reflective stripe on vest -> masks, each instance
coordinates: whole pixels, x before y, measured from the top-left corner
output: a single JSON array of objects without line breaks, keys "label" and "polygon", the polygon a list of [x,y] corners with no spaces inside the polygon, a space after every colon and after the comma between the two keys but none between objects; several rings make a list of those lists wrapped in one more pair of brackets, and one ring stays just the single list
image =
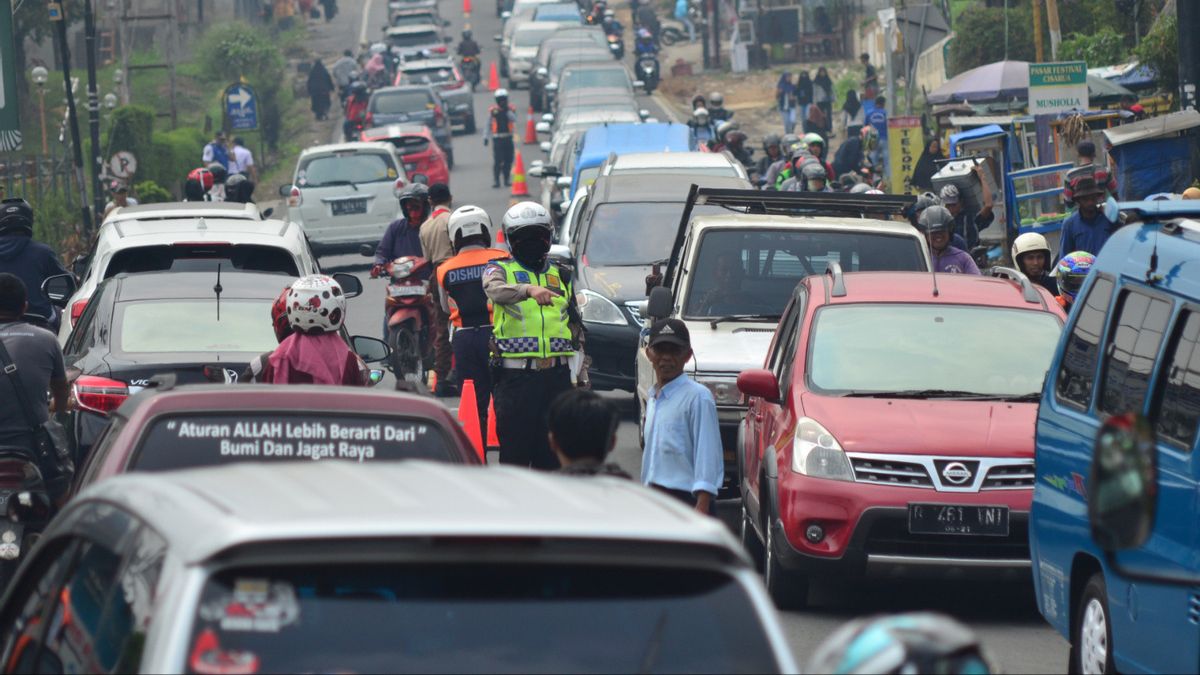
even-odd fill
[{"label": "reflective stripe on vest", "polygon": [[568,323],[568,304],[572,292],[571,284],[563,280],[558,269],[551,265],[543,275],[529,271],[514,260],[495,261],[506,272],[506,282],[510,284],[531,284],[563,292],[554,295],[551,304],[543,306],[530,297],[514,305],[496,305],[493,320],[495,342],[502,358],[546,358],[556,356],[571,356],[575,352]]}]

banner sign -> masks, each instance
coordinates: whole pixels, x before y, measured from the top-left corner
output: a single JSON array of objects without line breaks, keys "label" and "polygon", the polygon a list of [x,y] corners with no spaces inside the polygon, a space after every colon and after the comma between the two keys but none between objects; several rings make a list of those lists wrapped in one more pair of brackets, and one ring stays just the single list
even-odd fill
[{"label": "banner sign", "polygon": [[1029,113],[1033,115],[1046,114],[1055,114],[1074,110],[1083,111],[1088,110],[1089,98],[1087,83],[1087,63],[1082,61],[1029,64],[1029,86],[1028,93]]},{"label": "banner sign", "polygon": [[914,116],[888,117],[888,148],[890,171],[888,178],[889,194],[916,194],[916,189],[910,184],[915,165],[923,149],[923,131],[920,117]]},{"label": "banner sign", "polygon": [[18,93],[12,4],[11,0],[0,0],[0,152],[18,151],[22,149],[22,137],[19,112],[20,104]]}]

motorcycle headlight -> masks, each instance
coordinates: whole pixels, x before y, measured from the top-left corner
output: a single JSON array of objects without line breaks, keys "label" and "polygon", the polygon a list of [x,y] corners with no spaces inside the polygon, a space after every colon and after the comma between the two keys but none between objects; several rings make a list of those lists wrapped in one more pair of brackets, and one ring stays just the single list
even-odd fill
[{"label": "motorcycle headlight", "polygon": [[811,477],[852,482],[854,478],[853,470],[838,441],[821,425],[811,418],[801,417],[797,422],[793,444],[792,471]]},{"label": "motorcycle headlight", "polygon": [[735,406],[744,404],[743,396],[736,386],[736,378],[707,377],[702,375],[696,375],[695,380],[706,387],[713,395],[715,402],[718,406]]},{"label": "motorcycle headlight", "polygon": [[603,296],[590,290],[581,290],[578,294],[577,300],[579,305],[583,322],[613,325],[626,325],[628,322],[625,316],[615,304]]}]

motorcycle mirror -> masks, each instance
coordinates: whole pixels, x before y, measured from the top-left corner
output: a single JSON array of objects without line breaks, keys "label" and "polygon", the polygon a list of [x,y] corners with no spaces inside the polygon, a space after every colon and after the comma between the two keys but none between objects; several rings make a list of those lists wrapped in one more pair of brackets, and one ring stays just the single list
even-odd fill
[{"label": "motorcycle mirror", "polygon": [[349,299],[359,296],[363,292],[362,282],[356,276],[346,273],[333,273],[332,277],[342,288],[344,296]]},{"label": "motorcycle mirror", "polygon": [[370,244],[362,244],[359,249],[360,255],[366,257],[374,257],[375,251],[375,247]]},{"label": "motorcycle mirror", "polygon": [[539,122],[535,127],[537,133],[546,134],[550,132],[550,123],[546,122]]},{"label": "motorcycle mirror", "polygon": [[358,335],[355,335],[350,338],[352,348],[355,352],[361,358],[367,363],[377,363],[385,360],[390,356],[391,351],[387,344],[382,340],[376,338]]},{"label": "motorcycle mirror", "polygon": [[280,186],[278,190],[278,194],[283,197],[289,197],[293,186],[290,184],[285,184]]},{"label": "motorcycle mirror", "polygon": [[268,208],[260,212],[260,216],[265,219],[270,217],[274,212],[274,208]]},{"label": "motorcycle mirror", "polygon": [[41,285],[41,290],[45,294],[52,304],[61,308],[65,307],[70,296],[74,294],[78,287],[74,275],[68,273],[51,276],[45,279]]}]

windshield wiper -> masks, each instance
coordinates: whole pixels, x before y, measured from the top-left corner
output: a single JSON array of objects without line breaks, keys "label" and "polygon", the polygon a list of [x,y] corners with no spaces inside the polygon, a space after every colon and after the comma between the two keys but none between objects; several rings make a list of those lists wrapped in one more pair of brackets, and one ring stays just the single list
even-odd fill
[{"label": "windshield wiper", "polygon": [[959,390],[937,389],[912,389],[910,390],[878,391],[851,391],[842,395],[846,397],[902,398],[909,399],[941,398],[952,399],[970,399],[974,400],[987,399],[996,399],[1001,397],[993,394],[984,394],[977,392]]},{"label": "windshield wiper", "polygon": [[315,185],[311,185],[308,187],[320,187],[343,186],[352,186],[356,192],[360,190],[354,182],[347,180],[332,180]]},{"label": "windshield wiper", "polygon": [[748,321],[777,321],[781,316],[777,314],[738,314],[734,315],[727,315],[711,319],[709,322],[711,327],[715,329],[719,323],[727,322]]},{"label": "windshield wiper", "polygon": [[1014,395],[1005,395],[997,396],[998,400],[1013,402],[1040,402],[1042,396],[1041,392],[1030,392],[1030,393]]}]

